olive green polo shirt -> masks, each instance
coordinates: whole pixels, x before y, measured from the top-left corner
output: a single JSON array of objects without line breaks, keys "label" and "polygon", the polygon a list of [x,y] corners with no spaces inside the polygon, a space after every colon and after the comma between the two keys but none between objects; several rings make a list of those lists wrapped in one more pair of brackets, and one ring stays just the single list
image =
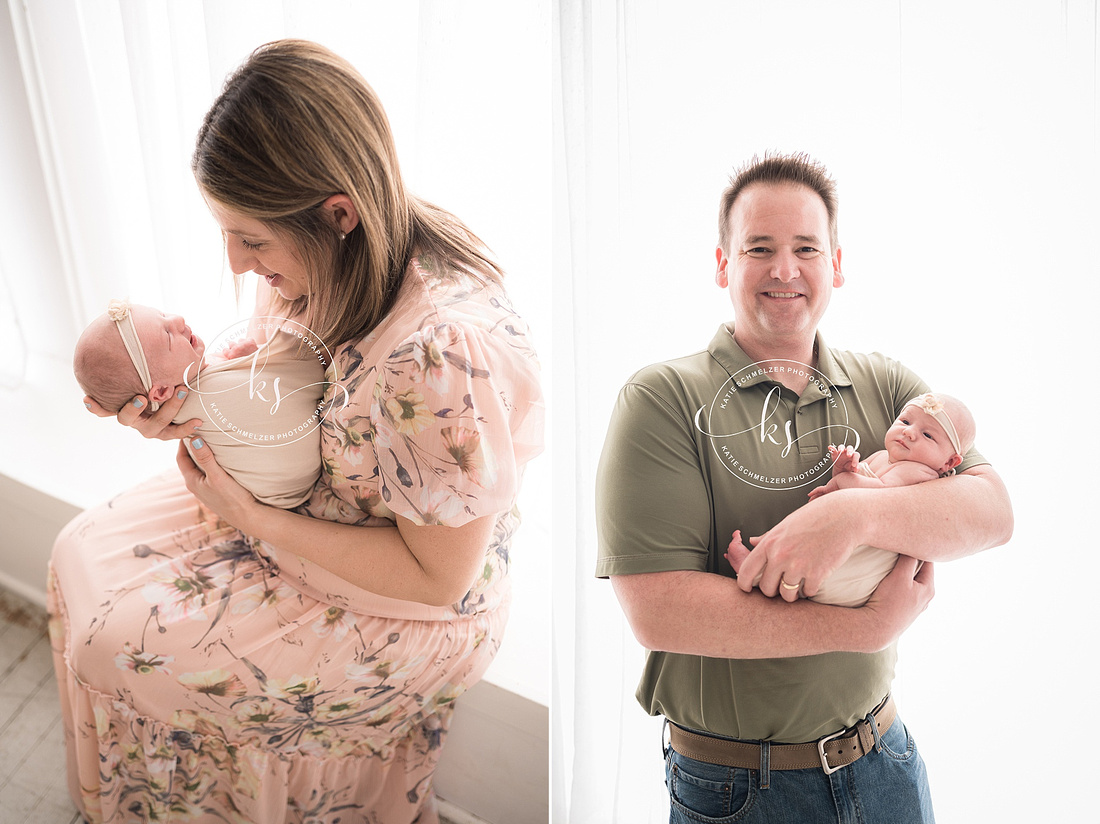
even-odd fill
[{"label": "olive green polo shirt", "polygon": [[[766,368],[749,360],[723,325],[705,351],[642,369],[622,388],[611,419],[597,475],[598,577],[685,569],[733,576],[724,554],[735,528],[746,536],[761,535],[806,501],[808,492],[832,478],[827,446],[852,444],[864,455],[880,450],[887,430],[908,401],[929,388],[904,366],[877,353],[867,355],[829,349],[818,335],[816,367],[791,361],[773,362]],[[786,659],[732,660],[650,651],[636,697],[650,714],[660,714],[685,727],[740,739],[806,742],[855,723],[889,693],[896,657],[895,646],[875,654],[837,653]],[[800,397],[774,380],[778,369],[797,371],[809,382]],[[960,471],[985,462],[973,449],[964,458]]]}]

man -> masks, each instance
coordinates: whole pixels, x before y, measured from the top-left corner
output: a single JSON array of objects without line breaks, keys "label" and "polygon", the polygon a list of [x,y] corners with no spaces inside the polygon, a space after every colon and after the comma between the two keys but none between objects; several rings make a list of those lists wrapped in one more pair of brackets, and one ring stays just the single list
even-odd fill
[{"label": "man", "polygon": [[[954,476],[903,488],[840,490],[810,501],[807,492],[830,479],[829,444],[878,444],[907,401],[929,390],[914,374],[886,357],[830,350],[816,330],[834,289],[842,285],[841,251],[837,241],[835,184],[823,167],[801,154],[755,159],[736,173],[722,198],[716,282],[729,291],[735,320],[720,328],[706,351],[641,370],[622,389],[609,429],[597,477],[598,575],[609,577],[636,637],[650,651],[637,695],[645,709],[670,721],[666,766],[673,822],[746,814],[737,821],[850,821],[928,822],[934,821],[923,763],[888,697],[896,658],[896,639],[926,606],[933,593],[933,564],[1006,542],[1012,531],[1011,505],[997,473],[972,449]],[[864,607],[849,610],[804,600],[863,543],[895,551],[903,556]],[[735,528],[759,538],[736,579],[723,556]]]}]

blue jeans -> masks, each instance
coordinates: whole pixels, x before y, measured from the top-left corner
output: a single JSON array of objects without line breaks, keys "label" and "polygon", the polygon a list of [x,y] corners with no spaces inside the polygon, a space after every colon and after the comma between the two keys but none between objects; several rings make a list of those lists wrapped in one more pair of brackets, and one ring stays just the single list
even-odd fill
[{"label": "blue jeans", "polygon": [[772,771],[763,779],[759,770],[732,768],[695,760],[665,748],[666,783],[670,796],[670,824],[697,824],[708,822],[742,822],[746,824],[832,824],[935,824],[924,761],[900,718],[896,718],[888,731],[881,735],[882,750],[870,752],[854,763],[827,776],[822,769]]}]

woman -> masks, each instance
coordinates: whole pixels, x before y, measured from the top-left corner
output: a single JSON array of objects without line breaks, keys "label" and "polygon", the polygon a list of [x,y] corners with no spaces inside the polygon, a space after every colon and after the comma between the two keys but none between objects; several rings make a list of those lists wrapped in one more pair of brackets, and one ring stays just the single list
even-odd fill
[{"label": "woman", "polygon": [[59,537],[50,568],[52,629],[66,730],[71,794],[88,821],[436,822],[430,783],[456,697],[481,676],[498,647],[506,618],[508,550],[518,519],[512,511],[525,462],[541,450],[542,412],[534,350],[499,284],[501,273],[472,234],[455,217],[410,195],[402,184],[387,119],[372,91],[347,62],[311,42],[282,41],[260,48],[229,80],[200,128],[193,160],[194,175],[224,235],[231,269],[261,275],[257,314],[292,317],[331,349],[322,431],[323,471],[310,500],[293,512],[261,505],[219,468],[193,424],[170,423],[183,401],[178,397],[150,416],[139,397],[117,417],[152,438],[191,438],[195,459],[180,444],[179,469],[77,517]]}]

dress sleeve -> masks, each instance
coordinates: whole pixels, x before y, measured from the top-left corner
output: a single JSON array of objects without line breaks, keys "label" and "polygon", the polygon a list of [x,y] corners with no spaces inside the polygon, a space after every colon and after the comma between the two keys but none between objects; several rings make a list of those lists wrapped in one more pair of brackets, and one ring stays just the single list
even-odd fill
[{"label": "dress sleeve", "polygon": [[507,331],[486,329],[473,323],[445,322],[419,329],[392,352],[383,363],[373,393],[371,416],[378,430],[374,442],[380,475],[380,493],[389,510],[420,525],[432,524],[458,527],[474,519],[511,510],[514,503],[525,463],[542,450],[543,407],[537,364],[530,349],[511,345]]}]

